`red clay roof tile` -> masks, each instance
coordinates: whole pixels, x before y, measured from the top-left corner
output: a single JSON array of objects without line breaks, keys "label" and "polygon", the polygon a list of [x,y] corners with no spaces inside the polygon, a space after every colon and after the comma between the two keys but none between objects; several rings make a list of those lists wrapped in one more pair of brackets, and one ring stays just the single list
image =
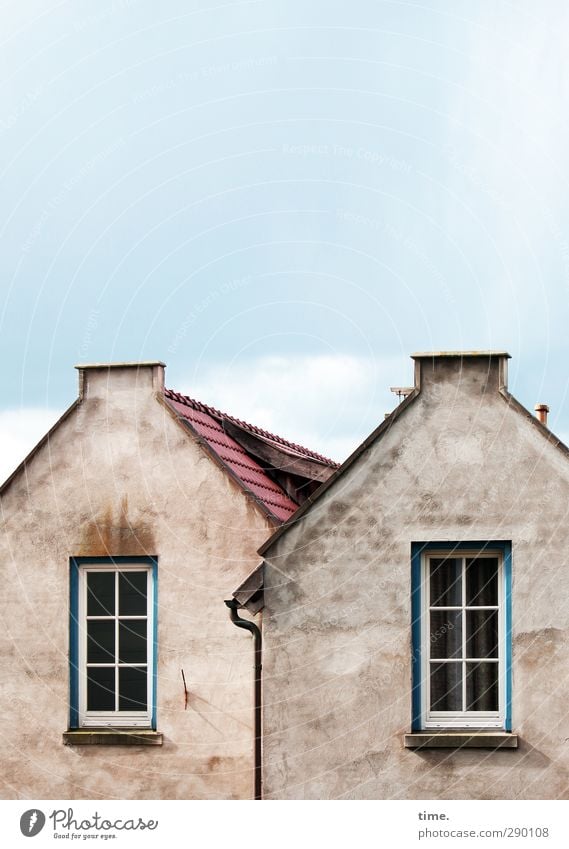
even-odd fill
[{"label": "red clay roof tile", "polygon": [[164,394],[168,403],[180,417],[187,421],[193,429],[208,445],[241,484],[245,491],[249,493],[279,522],[283,522],[290,518],[298,506],[280,486],[277,482],[273,480],[254,458],[247,453],[224,429],[222,423],[224,419],[263,439],[274,443],[287,453],[293,453],[337,469],[337,464],[319,454],[233,417],[172,390],[165,389]]}]

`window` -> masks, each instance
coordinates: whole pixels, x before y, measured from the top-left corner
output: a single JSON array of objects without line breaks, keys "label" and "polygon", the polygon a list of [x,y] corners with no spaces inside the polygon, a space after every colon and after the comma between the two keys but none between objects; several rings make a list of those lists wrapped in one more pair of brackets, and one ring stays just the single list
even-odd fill
[{"label": "window", "polygon": [[511,730],[511,685],[510,544],[503,542],[465,544],[414,544],[412,554],[413,590],[413,729],[475,728]]},{"label": "window", "polygon": [[71,670],[70,727],[155,728],[156,646],[156,561],[151,558],[73,558],[71,562],[71,625],[70,654]]}]

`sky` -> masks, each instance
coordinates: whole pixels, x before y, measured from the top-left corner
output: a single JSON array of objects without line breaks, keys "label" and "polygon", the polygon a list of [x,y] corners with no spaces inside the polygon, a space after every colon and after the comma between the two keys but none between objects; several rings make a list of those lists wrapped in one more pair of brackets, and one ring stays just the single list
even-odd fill
[{"label": "sky", "polygon": [[567,330],[569,323],[569,64],[566,60],[569,8],[560,0],[537,6],[527,0],[431,0],[427,2],[307,0],[226,2],[111,0],[60,2],[21,0],[3,3],[0,28],[0,331],[2,392],[0,398],[0,479],[6,477],[77,395],[76,363],[159,359],[167,362],[167,385],[342,461],[398,402],[389,387],[412,384],[412,351],[506,349],[511,355],[509,388],[527,408],[548,402],[552,430],[569,441]]}]

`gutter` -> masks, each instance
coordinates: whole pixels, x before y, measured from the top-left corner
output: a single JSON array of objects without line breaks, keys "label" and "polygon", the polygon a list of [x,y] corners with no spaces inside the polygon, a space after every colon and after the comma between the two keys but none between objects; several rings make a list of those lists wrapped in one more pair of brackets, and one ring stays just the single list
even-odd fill
[{"label": "gutter", "polygon": [[254,800],[262,800],[261,743],[261,709],[262,705],[261,696],[262,645],[262,637],[260,629],[254,622],[241,618],[237,612],[240,606],[237,600],[225,600],[225,605],[229,608],[231,620],[236,627],[246,629],[253,635],[254,643],[254,668],[255,672],[254,687]]}]

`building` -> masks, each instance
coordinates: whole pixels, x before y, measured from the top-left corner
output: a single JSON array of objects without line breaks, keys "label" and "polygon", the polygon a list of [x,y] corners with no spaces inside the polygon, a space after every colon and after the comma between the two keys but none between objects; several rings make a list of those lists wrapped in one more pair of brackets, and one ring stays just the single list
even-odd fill
[{"label": "building", "polygon": [[258,563],[257,548],[337,468],[330,460],[164,388],[164,364],[154,362],[79,366],[79,398],[0,489],[2,585],[0,651],[2,667],[2,708],[5,719],[1,767],[3,798],[116,798],[133,799],[250,798],[253,794],[253,658],[250,639],[232,626],[222,602]]},{"label": "building", "polygon": [[242,605],[263,613],[263,798],[351,799],[569,799],[569,668],[567,662],[569,647],[569,450],[507,390],[507,352],[415,354],[415,385],[396,409],[294,515],[259,549],[264,561],[235,596]]}]

